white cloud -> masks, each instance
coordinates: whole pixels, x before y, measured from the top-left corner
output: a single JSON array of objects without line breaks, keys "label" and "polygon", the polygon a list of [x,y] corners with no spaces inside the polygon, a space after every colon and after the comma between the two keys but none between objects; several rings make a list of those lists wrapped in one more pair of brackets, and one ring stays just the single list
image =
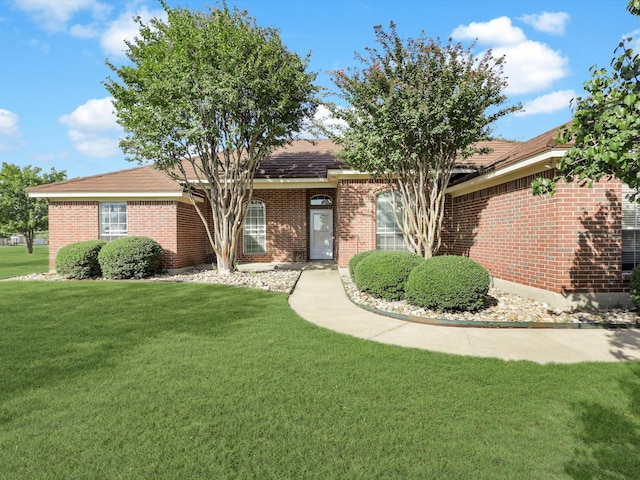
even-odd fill
[{"label": "white cloud", "polygon": [[500,17],[486,22],[474,22],[466,26],[459,26],[451,33],[454,39],[462,40],[477,39],[479,43],[486,45],[492,49],[492,55],[497,58],[505,55],[504,73],[507,77],[508,85],[504,92],[510,95],[517,95],[535,92],[548,88],[557,80],[562,78],[569,74],[568,59],[559,52],[555,51],[545,44],[527,39],[523,31],[519,27],[514,27],[508,17]]},{"label": "white cloud", "polygon": [[94,23],[85,25],[76,24],[72,25],[69,30],[69,34],[75,37],[80,38],[86,39],[98,37],[99,33],[99,27]]},{"label": "white cloud", "polygon": [[540,96],[530,101],[524,103],[523,110],[514,114],[514,116],[521,117],[539,114],[553,113],[570,107],[570,103],[572,99],[576,98],[576,92],[570,89],[553,92]]},{"label": "white cloud", "polygon": [[139,31],[139,24],[134,21],[134,17],[139,16],[144,23],[148,23],[153,18],[159,18],[165,21],[168,19],[165,10],[149,10],[143,6],[138,12],[128,11],[122,14],[114,21],[109,25],[102,35],[100,43],[104,51],[109,55],[115,58],[125,58],[125,52],[126,48],[125,40],[132,41]]},{"label": "white cloud", "polygon": [[565,12],[547,12],[545,11],[540,14],[530,14],[522,15],[519,19],[530,25],[537,30],[554,35],[563,35],[565,32],[565,28],[570,19],[570,15]]},{"label": "white cloud", "polygon": [[518,27],[513,26],[510,18],[504,16],[485,22],[473,22],[468,25],[461,25],[454,29],[451,35],[453,39],[464,40],[477,40],[480,44],[484,44],[497,46],[518,44],[526,40],[524,32]]},{"label": "white cloud", "polygon": [[60,117],[60,120],[63,124],[86,131],[97,132],[104,132],[116,130],[120,128],[117,123],[111,96],[101,99],[92,99],[79,106],[71,113]]},{"label": "white cloud", "polygon": [[330,110],[324,105],[319,105],[315,113],[313,118],[304,122],[302,130],[298,135],[302,138],[315,138],[324,137],[326,134],[324,129],[331,131],[333,133],[338,133],[343,128],[347,126],[346,122],[335,118],[331,114]]},{"label": "white cloud", "polygon": [[627,45],[631,46],[635,52],[640,52],[640,29],[637,29],[630,32],[623,35],[622,34],[621,40],[625,40],[630,37],[632,38],[631,42]]},{"label": "white cloud", "polygon": [[119,142],[117,138],[71,129],[68,133],[69,137],[72,142],[75,149],[79,152],[91,158],[106,158],[114,156],[119,153],[118,144]]},{"label": "white cloud", "polygon": [[343,120],[333,117],[329,109],[324,105],[319,105],[314,116],[314,123],[319,124],[327,128],[332,129],[337,129],[347,127],[347,123]]},{"label": "white cloud", "polygon": [[493,53],[495,57],[505,56],[504,72],[508,79],[508,85],[504,92],[511,95],[525,94],[543,90],[550,87],[555,81],[565,77],[569,74],[569,63],[568,58],[563,56],[546,45],[535,41],[528,40],[518,45],[494,48]]},{"label": "white cloud", "polygon": [[4,109],[0,109],[0,136],[5,136],[10,137],[17,136],[19,131],[18,128],[18,115],[8,110]]},{"label": "white cloud", "polygon": [[69,127],[68,135],[75,149],[84,155],[94,158],[104,158],[112,156],[118,153],[118,136],[122,133],[122,129],[117,123],[111,96],[101,99],[92,99],[79,106],[71,113],[60,117],[59,121]]},{"label": "white cloud", "polygon": [[47,31],[52,32],[57,32],[66,30],[67,24],[73,17],[81,12],[89,12],[93,18],[103,18],[112,9],[109,5],[96,0],[14,0],[14,5],[28,14]]}]

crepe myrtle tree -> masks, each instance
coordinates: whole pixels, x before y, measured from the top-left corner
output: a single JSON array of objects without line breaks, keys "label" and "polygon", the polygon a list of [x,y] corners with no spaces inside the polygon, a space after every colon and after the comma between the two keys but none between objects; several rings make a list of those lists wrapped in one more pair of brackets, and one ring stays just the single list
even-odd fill
[{"label": "crepe myrtle tree", "polygon": [[489,137],[491,125],[499,118],[519,109],[518,105],[499,108],[507,100],[502,91],[507,81],[502,74],[504,58],[494,58],[489,50],[476,59],[470,48],[465,50],[460,44],[425,38],[403,40],[398,35],[395,24],[391,23],[388,33],[380,26],[373,27],[379,48],[366,48],[367,55],[356,54],[356,59],[363,64],[362,69],[354,68],[333,72],[333,81],[339,89],[338,95],[347,102],[348,107],[330,106],[333,116],[343,121],[343,128],[327,130],[327,134],[344,147],[340,156],[345,162],[358,169],[386,179],[392,189],[397,190],[401,209],[395,206],[396,195],[392,195],[397,224],[402,232],[407,248],[428,258],[436,253],[441,243],[440,233],[443,219],[446,189],[456,160],[465,159],[475,153],[488,153],[474,145]]},{"label": "crepe myrtle tree", "polygon": [[[573,120],[558,131],[557,143],[566,144],[573,142],[572,146],[556,164],[556,175],[552,178],[538,178],[533,181],[532,186],[534,195],[553,194],[558,181],[576,182],[582,186],[591,186],[600,179],[618,178],[636,192],[630,200],[640,200],[637,193],[640,186],[640,86],[640,55],[634,51],[631,45],[632,38],[624,38],[614,51],[614,58],[610,61],[611,69],[600,68],[595,65],[590,68],[591,79],[582,84],[588,95],[572,99]],[[640,15],[640,0],[631,0],[627,8],[634,15]]]},{"label": "crepe myrtle tree", "polygon": [[26,188],[30,187],[64,180],[66,176],[66,171],[57,171],[53,167],[49,173],[43,172],[41,168],[29,165],[24,167],[3,162],[0,171],[0,232],[13,233],[20,233],[25,237],[28,254],[32,254],[34,241],[36,232],[48,230],[48,205],[46,200],[41,199],[29,198]]},{"label": "crepe myrtle tree", "polygon": [[[147,24],[137,19],[140,29],[135,41],[126,42],[129,63],[120,67],[106,61],[118,79],[110,78],[104,84],[112,96],[118,120],[127,134],[119,143],[129,160],[148,162],[183,183],[204,225],[215,254],[219,273],[227,274],[235,268],[238,234],[245,211],[252,197],[254,175],[262,160],[276,148],[289,143],[307,118],[313,117],[317,104],[316,74],[307,72],[309,55],[303,58],[287,50],[276,29],[260,27],[246,12],[227,8],[226,4],[206,12],[170,7],[163,3],[168,20],[153,19]],[[197,197],[201,193],[207,197],[213,220],[210,225]]]}]

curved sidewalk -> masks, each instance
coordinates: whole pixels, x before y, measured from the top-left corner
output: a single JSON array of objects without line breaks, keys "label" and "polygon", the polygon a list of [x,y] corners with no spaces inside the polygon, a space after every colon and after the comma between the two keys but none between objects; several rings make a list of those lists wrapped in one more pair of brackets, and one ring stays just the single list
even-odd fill
[{"label": "curved sidewalk", "polygon": [[343,287],[337,267],[333,264],[321,264],[304,270],[289,300],[290,307],[304,319],[325,328],[349,335],[382,343],[460,355],[498,358],[506,360],[527,360],[539,363],[574,363],[588,361],[602,361],[607,362],[640,360],[640,329],[553,329],[449,327],[420,324],[396,319],[369,312],[356,306],[348,299]]}]

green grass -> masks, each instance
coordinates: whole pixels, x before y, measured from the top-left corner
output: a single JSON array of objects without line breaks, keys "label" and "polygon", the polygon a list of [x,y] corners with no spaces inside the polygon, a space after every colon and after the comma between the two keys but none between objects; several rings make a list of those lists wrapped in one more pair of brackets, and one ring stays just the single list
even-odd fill
[{"label": "green grass", "polygon": [[288,307],[286,295],[214,285],[137,282],[0,282],[0,478],[13,479],[199,479],[637,479],[640,466],[640,363],[548,365],[453,356],[378,344],[325,331],[297,317]]},{"label": "green grass", "polygon": [[19,245],[15,246],[0,246],[0,279],[14,277],[34,273],[49,272],[48,256],[49,250],[49,246],[34,246],[33,254],[29,255],[24,245]]}]

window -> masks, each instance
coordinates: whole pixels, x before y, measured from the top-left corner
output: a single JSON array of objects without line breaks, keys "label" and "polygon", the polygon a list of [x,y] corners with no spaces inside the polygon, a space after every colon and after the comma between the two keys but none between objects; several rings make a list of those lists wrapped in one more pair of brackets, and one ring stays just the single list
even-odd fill
[{"label": "window", "polygon": [[252,201],[247,211],[244,222],[244,253],[249,254],[257,254],[266,253],[266,225],[265,204],[260,201]]},{"label": "window", "polygon": [[331,206],[332,204],[332,199],[329,195],[316,195],[311,198],[310,203],[311,206]]},{"label": "window", "polygon": [[116,239],[127,235],[127,206],[126,202],[120,202],[114,203],[110,202],[100,203],[100,239],[108,241]]},{"label": "window", "polygon": [[640,263],[640,213],[639,205],[635,202],[628,200],[627,196],[635,192],[623,183],[622,193],[622,271],[631,271],[634,267]]},{"label": "window", "polygon": [[[378,195],[376,201],[376,249],[381,250],[406,250],[403,236],[395,220],[393,209],[393,205],[392,192],[389,191]],[[400,196],[396,191],[395,195],[396,201],[396,206],[399,213],[400,205]]]}]

